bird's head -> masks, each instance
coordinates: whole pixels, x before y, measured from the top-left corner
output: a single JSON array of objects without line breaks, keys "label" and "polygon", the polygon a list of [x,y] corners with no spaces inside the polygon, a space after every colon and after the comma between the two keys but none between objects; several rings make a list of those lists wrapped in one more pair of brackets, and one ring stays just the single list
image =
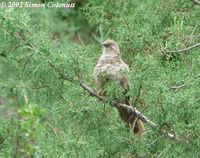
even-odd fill
[{"label": "bird's head", "polygon": [[119,47],[117,43],[113,40],[109,39],[108,39],[102,43],[103,48],[103,52],[107,54],[108,53],[114,53],[119,55],[120,53]]}]

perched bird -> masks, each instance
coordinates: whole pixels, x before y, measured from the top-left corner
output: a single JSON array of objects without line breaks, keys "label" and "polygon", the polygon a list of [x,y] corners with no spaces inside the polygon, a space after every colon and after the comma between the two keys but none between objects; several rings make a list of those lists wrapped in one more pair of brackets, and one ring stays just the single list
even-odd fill
[{"label": "perched bird", "polygon": [[[102,44],[103,46],[103,50],[102,54],[98,60],[96,66],[94,67],[93,74],[94,81],[96,85],[97,89],[97,95],[101,96],[105,95],[103,89],[106,82],[114,82],[119,84],[124,90],[124,101],[126,104],[131,106],[130,99],[130,98],[127,94],[127,93],[129,89],[128,76],[129,68],[127,64],[125,64],[120,55],[120,50],[118,45],[115,41],[108,39]],[[120,107],[118,107],[118,111],[122,120],[129,126],[134,129],[134,133],[139,133],[144,134],[145,131],[143,123],[140,119],[133,117],[127,110]]]}]

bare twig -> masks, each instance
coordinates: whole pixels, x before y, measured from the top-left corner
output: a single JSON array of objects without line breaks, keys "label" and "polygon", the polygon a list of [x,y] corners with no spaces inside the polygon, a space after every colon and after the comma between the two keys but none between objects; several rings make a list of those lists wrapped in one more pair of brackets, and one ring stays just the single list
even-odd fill
[{"label": "bare twig", "polygon": [[189,84],[185,83],[184,84],[177,86],[173,86],[168,89],[172,90],[177,90],[182,88],[188,85]]},{"label": "bare twig", "polygon": [[149,145],[150,147],[156,143],[159,139],[163,138],[163,135],[160,136],[152,141]]},{"label": "bare twig", "polygon": [[79,33],[77,33],[78,38],[82,45],[85,46],[85,44],[82,39]]},{"label": "bare twig", "polygon": [[200,76],[200,75],[199,73],[196,77],[195,75],[195,79],[199,78]]},{"label": "bare twig", "polygon": [[65,80],[69,81],[73,83],[76,83],[80,81],[75,78],[73,78],[61,72],[61,70],[60,70],[50,61],[49,60],[49,64],[59,75],[59,77]]},{"label": "bare twig", "polygon": [[200,76],[200,74],[199,74],[194,77],[194,78],[187,81],[184,81],[186,82],[180,85],[176,85],[169,88],[169,90],[175,90],[176,91],[189,85],[191,84],[189,82],[192,80],[198,79]]},{"label": "bare twig", "polygon": [[193,0],[193,2],[200,5],[200,1],[198,0]]},{"label": "bare twig", "polygon": [[186,40],[186,43],[188,43],[188,45],[191,45],[192,42],[194,37],[194,33],[195,33],[197,29],[200,25],[198,25],[200,24],[196,25],[190,35],[189,34]]},{"label": "bare twig", "polygon": [[166,53],[164,54],[169,53],[175,53],[184,52],[194,48],[200,46],[200,43],[198,43],[194,45],[183,49],[171,51],[167,50],[167,51],[161,49],[162,53]]},{"label": "bare twig", "polygon": [[166,47],[163,47],[161,43],[159,43],[160,47],[160,50],[163,55],[164,55],[167,60],[169,60],[171,57],[171,55],[166,53],[165,52]]},{"label": "bare twig", "polygon": [[168,61],[171,57],[172,56],[168,54],[162,50],[161,51],[161,52],[166,58]]},{"label": "bare twig", "polygon": [[171,147],[169,146],[165,148],[164,149],[157,157],[158,158],[159,158]]},{"label": "bare twig", "polygon": [[21,89],[22,87],[22,91],[25,103],[28,104],[28,94],[22,81],[20,81],[19,86]]},{"label": "bare twig", "polygon": [[85,90],[89,92],[91,96],[93,96],[102,101],[105,101],[106,98],[102,96],[98,96],[95,90],[91,88],[83,83],[80,83],[80,86]]}]

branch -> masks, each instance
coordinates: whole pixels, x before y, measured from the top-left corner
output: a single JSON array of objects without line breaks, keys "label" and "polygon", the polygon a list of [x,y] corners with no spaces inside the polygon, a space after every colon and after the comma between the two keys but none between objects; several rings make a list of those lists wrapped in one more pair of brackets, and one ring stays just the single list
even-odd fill
[{"label": "branch", "polygon": [[[150,125],[154,128],[158,127],[157,126],[155,123],[150,120],[145,116],[141,113],[135,108],[132,106],[116,102],[117,101],[113,101],[112,104],[114,107],[118,108],[122,108],[124,109],[136,117],[137,117],[143,121],[144,123],[148,123]],[[96,90],[94,90],[90,87],[84,84],[85,83],[80,83],[80,85],[82,88],[90,93],[90,95],[95,97],[101,101],[106,101],[106,98],[104,97],[98,96],[95,91]],[[169,137],[174,140],[179,140],[176,135],[168,132],[164,130],[162,132]]]},{"label": "branch", "polygon": [[[147,123],[149,123],[151,126],[156,127],[156,124],[151,121],[137,110],[136,108],[133,108],[133,106],[128,105],[116,102],[117,101],[113,101],[112,103],[114,107],[122,107],[122,108],[127,110],[128,112],[133,114],[144,122]],[[90,95],[95,97],[101,101],[106,101],[106,97],[98,96],[95,91],[96,90],[94,90],[88,86],[83,83],[80,83],[80,85],[82,88],[90,93]]]},{"label": "branch", "polygon": [[49,65],[58,73],[60,78],[64,80],[70,81],[72,83],[76,83],[80,81],[67,75],[62,72],[61,73],[61,69],[60,71],[51,61],[49,61]]},{"label": "branch", "polygon": [[[65,74],[64,74],[58,69],[56,67],[53,63],[49,61],[49,63],[54,70],[59,73],[60,77],[65,80],[67,80],[74,83],[79,83],[79,84],[82,88],[88,92],[89,92],[90,95],[95,97],[99,100],[104,102],[108,101],[106,99],[106,97],[98,96],[95,90],[80,81],[74,79],[70,77]],[[136,117],[140,119],[145,123],[151,124],[150,125],[154,128],[158,127],[157,126],[156,124],[151,121],[145,116],[141,113],[135,108],[132,106],[120,103],[116,101],[113,101],[112,104],[114,107],[124,109],[129,113]],[[177,136],[176,135],[163,130],[162,132],[170,138],[174,140],[178,140]]]},{"label": "branch", "polygon": [[82,88],[90,93],[90,95],[95,97],[101,101],[105,101],[106,99],[106,98],[102,96],[98,96],[95,90],[91,88],[83,83],[80,83],[80,85]]},{"label": "branch", "polygon": [[194,48],[200,46],[200,43],[198,43],[194,45],[183,49],[171,51],[168,50],[166,51],[162,49],[161,48],[162,53],[175,53],[184,52]]},{"label": "branch", "polygon": [[200,5],[200,1],[196,0],[193,0],[193,2]]},{"label": "branch", "polygon": [[23,89],[22,90],[22,91],[25,103],[28,104],[28,94],[26,90],[23,82],[21,80],[18,87]]},{"label": "branch", "polygon": [[173,86],[168,89],[172,90],[177,90],[182,88],[188,85],[189,84],[185,83],[184,84],[176,86]]},{"label": "branch", "polygon": [[197,75],[197,77],[196,75],[194,79],[196,79],[200,77],[200,74]]},{"label": "branch", "polygon": [[[169,88],[169,90],[175,90],[176,91],[189,85],[190,84],[189,81],[192,80],[192,79],[188,80],[187,82],[185,81],[186,82],[180,85],[176,85]],[[200,76],[200,74],[196,75],[193,79],[193,81],[195,79],[198,79]]]}]

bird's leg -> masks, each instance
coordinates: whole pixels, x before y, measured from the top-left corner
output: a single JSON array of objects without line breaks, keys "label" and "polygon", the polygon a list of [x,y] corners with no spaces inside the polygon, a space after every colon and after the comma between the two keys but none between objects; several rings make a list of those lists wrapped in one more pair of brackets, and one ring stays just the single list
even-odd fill
[{"label": "bird's leg", "polygon": [[102,89],[98,89],[97,92],[97,96],[104,96],[103,90]]},{"label": "bird's leg", "polygon": [[[103,82],[101,80],[97,79],[94,81],[96,81],[97,89],[96,95],[99,96],[105,96],[103,89]],[[105,109],[105,103],[104,105],[104,111]]]},{"label": "bird's leg", "polygon": [[[98,91],[97,89],[97,96],[104,96],[104,93],[101,87]],[[104,111],[105,109],[105,102],[104,104]]]},{"label": "bird's leg", "polygon": [[98,79],[96,79],[96,82],[95,80],[97,87],[97,94],[96,92],[97,96],[104,96],[103,89],[102,90],[103,85],[102,81]]}]

